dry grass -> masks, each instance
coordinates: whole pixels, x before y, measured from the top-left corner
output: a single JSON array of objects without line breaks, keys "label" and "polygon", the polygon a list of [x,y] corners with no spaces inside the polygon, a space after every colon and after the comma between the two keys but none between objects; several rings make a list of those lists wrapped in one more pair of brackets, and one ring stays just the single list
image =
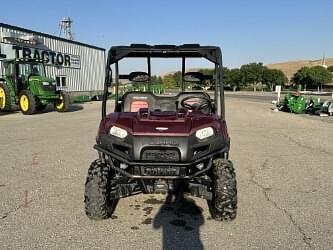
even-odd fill
[{"label": "dry grass", "polygon": [[[306,60],[292,61],[279,63],[269,64],[265,65],[269,68],[274,69],[279,69],[283,71],[289,79],[290,79],[296,71],[305,66],[311,67],[314,66],[322,65],[323,64],[323,60],[321,59],[318,60]],[[329,66],[333,65],[333,58],[329,58],[324,60],[327,61],[324,63],[328,66]]]}]

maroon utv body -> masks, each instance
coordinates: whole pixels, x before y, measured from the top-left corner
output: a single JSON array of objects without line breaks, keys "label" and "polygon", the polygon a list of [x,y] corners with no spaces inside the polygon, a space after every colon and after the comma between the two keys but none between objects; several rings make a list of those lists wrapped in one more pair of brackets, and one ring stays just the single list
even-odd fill
[{"label": "maroon utv body", "polygon": [[[105,219],[111,216],[119,199],[140,193],[155,193],[180,194],[187,193],[207,200],[212,217],[217,220],[231,220],[236,217],[237,203],[237,195],[236,178],[232,162],[228,158],[230,142],[225,120],[224,93],[222,78],[222,55],[219,47],[190,44],[178,46],[172,45],[159,45],[151,46],[143,44],[134,44],[130,46],[120,46],[112,47],[108,54],[102,111],[102,117],[95,147],[99,154],[99,159],[94,161],[89,168],[85,188],[85,209],[87,216],[93,219]],[[181,89],[178,94],[173,96],[155,95],[150,91],[151,65],[151,58],[180,58],[182,62],[182,70]],[[135,58],[147,58],[147,72],[133,72],[127,75],[119,74],[119,61],[128,57]],[[205,75],[199,72],[185,72],[186,58],[205,58],[214,65],[213,75]],[[139,82],[147,85],[147,92],[132,91],[126,93],[120,97],[118,93],[120,79],[126,79],[134,83]],[[108,89],[111,85],[113,64],[115,71],[115,109],[113,113],[106,115]],[[209,94],[204,91],[186,91],[186,83],[199,84],[204,82],[209,83],[214,92]]]}]

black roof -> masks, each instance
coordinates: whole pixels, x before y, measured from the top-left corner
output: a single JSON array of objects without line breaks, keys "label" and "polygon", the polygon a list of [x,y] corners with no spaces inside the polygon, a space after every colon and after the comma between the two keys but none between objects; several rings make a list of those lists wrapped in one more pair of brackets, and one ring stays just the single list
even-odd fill
[{"label": "black roof", "polygon": [[109,64],[112,64],[120,60],[125,57],[163,57],[170,58],[193,57],[203,57],[214,63],[222,65],[222,57],[220,48],[216,46],[202,46],[199,44],[168,45],[158,45],[136,44],[132,44],[129,46],[114,46],[109,50],[108,59]]},{"label": "black roof", "polygon": [[18,30],[24,32],[30,33],[38,35],[43,36],[61,41],[62,41],[66,42],[83,46],[99,50],[101,50],[105,51],[105,49],[100,47],[98,47],[91,45],[75,41],[52,35],[27,29],[16,26],[11,25],[3,23],[0,22],[0,27],[4,27],[5,28]]}]

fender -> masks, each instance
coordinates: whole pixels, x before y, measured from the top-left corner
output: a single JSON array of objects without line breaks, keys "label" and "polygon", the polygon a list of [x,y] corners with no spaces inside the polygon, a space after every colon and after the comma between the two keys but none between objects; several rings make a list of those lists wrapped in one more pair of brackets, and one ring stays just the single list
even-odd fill
[{"label": "fender", "polygon": [[11,99],[11,103],[13,103],[11,104],[16,103],[16,98],[14,97],[16,97],[15,93],[15,89],[13,85],[12,81],[8,80],[10,81],[5,80],[7,79],[3,77],[0,77],[0,83],[3,83],[7,85],[9,90],[9,92]]}]

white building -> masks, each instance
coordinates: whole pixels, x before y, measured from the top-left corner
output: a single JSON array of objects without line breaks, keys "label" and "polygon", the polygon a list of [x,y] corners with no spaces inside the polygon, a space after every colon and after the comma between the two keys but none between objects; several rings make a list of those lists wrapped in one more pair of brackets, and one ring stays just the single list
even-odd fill
[{"label": "white building", "polygon": [[105,49],[51,35],[22,28],[2,23],[0,23],[0,59],[29,58],[41,59],[45,61],[47,76],[53,78],[57,81],[57,88],[72,92],[88,93],[92,94],[103,90],[105,75]]}]

